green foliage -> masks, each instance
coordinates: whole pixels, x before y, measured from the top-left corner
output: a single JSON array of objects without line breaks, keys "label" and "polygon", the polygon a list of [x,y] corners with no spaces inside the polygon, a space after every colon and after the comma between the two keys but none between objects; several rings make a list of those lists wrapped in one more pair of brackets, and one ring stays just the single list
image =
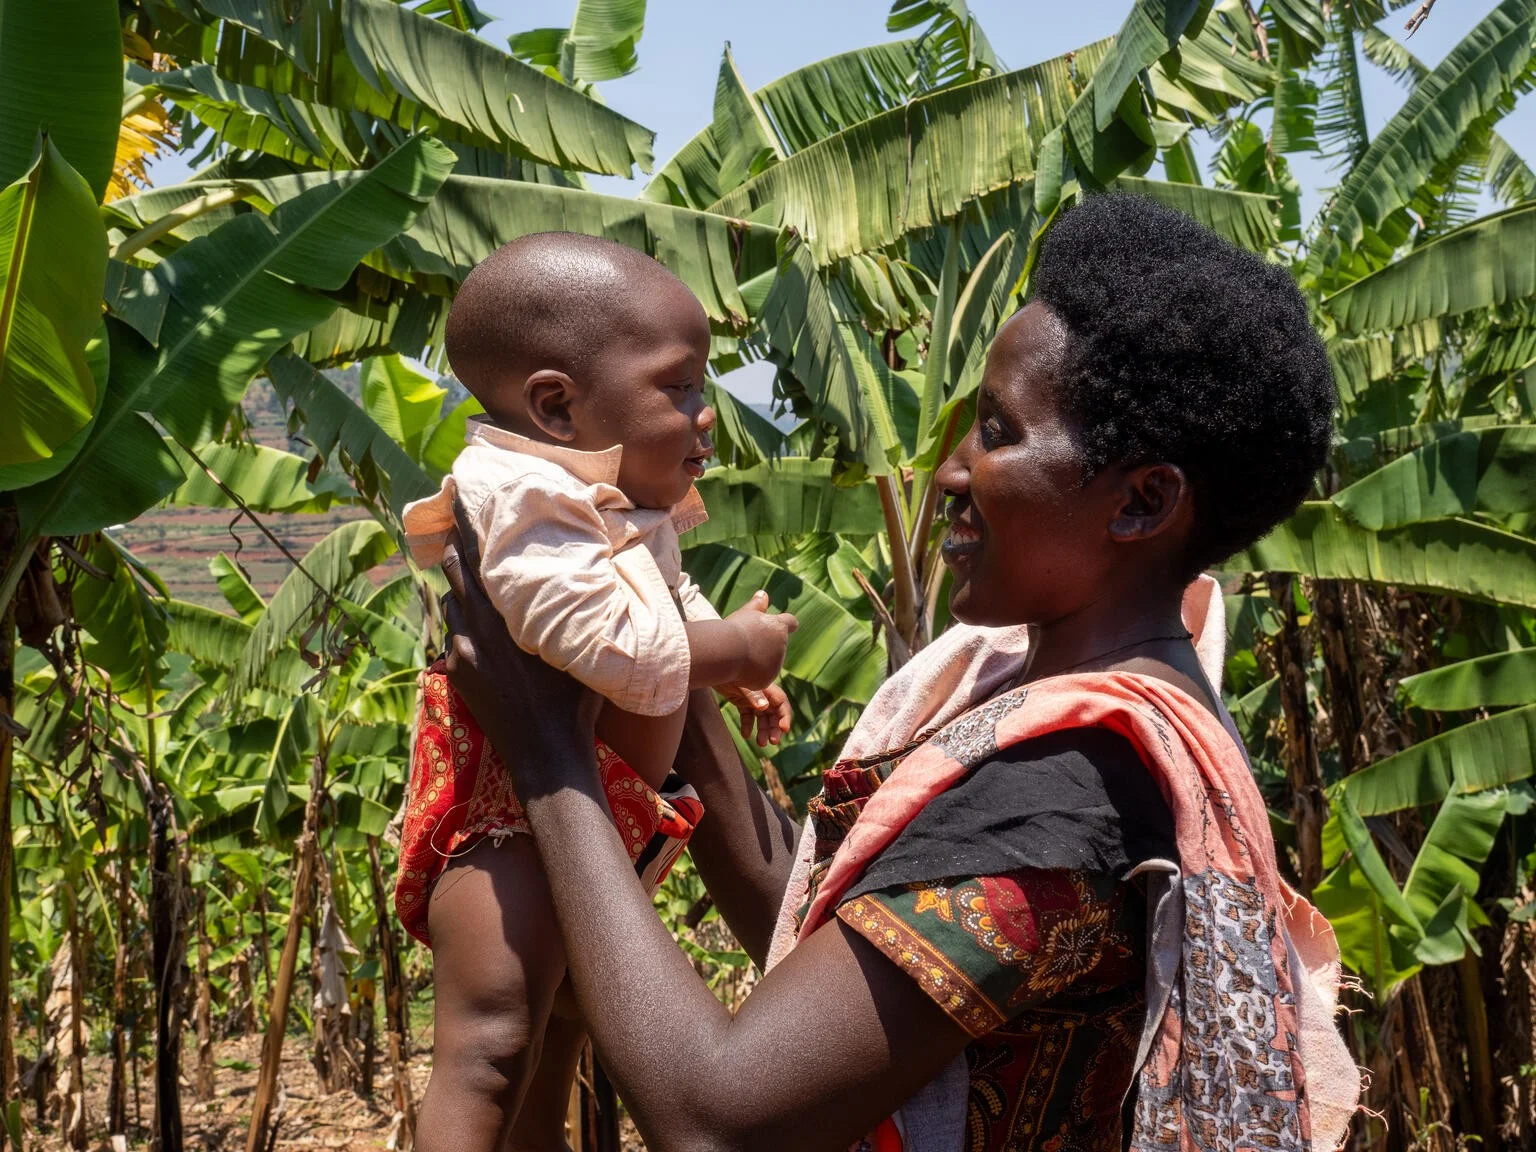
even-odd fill
[{"label": "green foliage", "polygon": [[0,427],[0,489],[21,487],[54,476],[78,450],[101,401],[101,357],[88,355],[88,343],[102,339],[99,298],[106,276],[106,235],[91,191],[48,138],[31,169],[0,194],[0,401],[9,417]]}]

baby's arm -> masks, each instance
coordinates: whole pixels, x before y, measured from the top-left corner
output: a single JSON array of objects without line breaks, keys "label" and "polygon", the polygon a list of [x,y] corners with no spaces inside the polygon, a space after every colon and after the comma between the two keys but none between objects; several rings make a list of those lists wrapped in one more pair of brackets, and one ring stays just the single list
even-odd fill
[{"label": "baby's arm", "polygon": [[798,625],[793,614],[768,612],[768,594],[758,591],[748,603],[725,619],[690,620],[686,625],[691,656],[690,687],[716,687],[740,710],[742,737],[752,739],[754,725],[759,746],[776,742],[789,728],[790,710],[787,698],[775,682],[784,662],[789,635]]}]

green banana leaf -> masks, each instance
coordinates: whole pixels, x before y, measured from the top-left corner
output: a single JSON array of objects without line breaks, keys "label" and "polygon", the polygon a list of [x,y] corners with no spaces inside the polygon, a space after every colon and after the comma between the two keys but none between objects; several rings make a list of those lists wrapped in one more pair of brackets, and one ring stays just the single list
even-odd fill
[{"label": "green banana leaf", "polygon": [[[173,441],[167,441],[167,447],[188,477],[168,498],[170,504],[235,509],[242,504],[259,513],[314,513],[357,502],[357,494],[345,480],[324,471],[311,482],[309,460],[287,452],[255,444],[213,442],[195,450],[198,458],[225,485],[222,489],[185,450]],[[233,493],[234,499],[223,488]]]},{"label": "green banana leaf", "polygon": [[421,461],[431,429],[439,422],[446,391],[435,380],[404,363],[398,356],[373,357],[363,364],[360,382],[363,406],[373,420],[415,460]]},{"label": "green banana leaf", "polygon": [[1354,580],[1463,595],[1476,599],[1536,607],[1536,541],[1465,519],[1432,520],[1374,533],[1351,523],[1341,509],[1325,502],[1307,502],[1290,519],[1257,544],[1219,565],[1223,570],[1237,572],[1292,572],[1316,578]]},{"label": "green banana leaf", "polygon": [[270,841],[279,841],[278,823],[287,811],[292,801],[290,783],[296,769],[306,767],[314,746],[318,721],[318,709],[312,697],[300,694],[281,718],[266,762],[261,797],[255,814],[253,829],[259,838]]},{"label": "green banana leaf", "polygon": [[341,457],[360,495],[367,501],[380,500],[398,517],[406,502],[432,494],[439,486],[369,415],[324,374],[293,354],[283,353],[273,357],[267,365],[269,379],[280,396],[294,408],[311,444],[320,455],[329,459]]},{"label": "green banana leaf", "polygon": [[570,28],[540,29],[511,36],[508,44],[514,56],[544,68],[552,68],[570,82],[589,83],[618,79],[634,71],[638,63],[637,44],[643,32],[646,9],[645,0],[578,0]]},{"label": "green banana leaf", "polygon": [[1500,516],[1536,510],[1536,426],[1496,426],[1452,433],[1403,455],[1336,493],[1331,500],[1357,524],[1375,531],[1426,521],[1481,513]]},{"label": "green banana leaf", "polygon": [[867,623],[852,615],[832,597],[782,567],[719,544],[706,544],[685,553],[685,569],[723,616],[742,606],[761,588],[769,593],[771,610],[795,613],[800,627],[791,636],[783,673],[807,682],[837,697],[860,703],[868,701],[885,677],[885,654]]},{"label": "green banana leaf", "polygon": [[717,459],[728,468],[749,468],[778,458],[786,452],[785,435],[772,422],[742,403],[716,380],[710,379],[705,384],[705,399],[716,413],[716,423],[712,433]]},{"label": "green banana leaf", "polygon": [[262,679],[264,668],[290,639],[303,634],[308,626],[344,595],[349,583],[393,554],[395,547],[386,530],[373,520],[347,522],[327,535],[302,558],[302,568],[289,572],[257,622],[234,670],[228,692],[229,699],[239,699]]},{"label": "green banana leaf", "polygon": [[910,430],[916,426],[916,398],[910,386],[891,372],[860,322],[846,319],[836,304],[823,273],[815,266],[810,249],[796,240],[787,249],[777,277],[762,310],[761,327],[775,362],[781,366],[779,386],[786,390],[798,416],[830,430],[837,436],[837,457],[844,466],[857,464],[876,474],[887,473],[903,446],[902,428],[898,426],[897,408],[910,409],[911,420],[901,422]]},{"label": "green banana leaf", "polygon": [[1162,203],[1183,213],[1240,246],[1256,252],[1273,250],[1280,242],[1278,201],[1272,196],[1120,175],[1113,183],[1117,189]]},{"label": "green banana leaf", "polygon": [[[1501,203],[1510,204],[1536,197],[1536,175],[1503,137],[1490,130],[1480,158],[1480,178]],[[1433,70],[1416,58],[1407,45],[1375,26],[1363,29],[1361,48],[1367,59],[1388,72],[1411,90]],[[1465,138],[1468,145],[1478,148],[1480,134],[1470,134]]]},{"label": "green banana leaf", "polygon": [[[89,531],[121,518],[121,493],[132,485],[145,460],[164,460],[163,447],[137,454],[124,430],[140,435],[138,413],[146,410],[184,443],[199,443],[216,430],[257,371],[281,345],[322,320],[334,306],[326,298],[299,285],[322,289],[339,289],[363,256],[409,225],[446,176],[453,159],[450,150],[433,140],[417,138],[365,173],[345,174],[278,207],[271,218],[248,212],[182,248],[155,268],[173,296],[157,349],[150,349],[121,327],[113,335],[112,381],[118,394],[109,396],[83,449],[56,478],[17,494],[24,534],[31,535]],[[106,477],[106,488],[83,488],[81,482]]]},{"label": "green banana leaf", "polygon": [[82,175],[94,202],[99,204],[109,184],[116,152],[123,97],[122,35],[117,4],[110,0],[3,0],[0,4],[0,105],[7,111],[0,123],[0,184],[10,184],[24,176],[36,156],[38,134],[45,131],[66,162]]},{"label": "green banana leaf", "polygon": [[1436,803],[1452,793],[1472,793],[1506,786],[1530,777],[1536,768],[1536,706],[1525,706],[1496,714],[1440,734],[1375,763],[1345,778],[1338,787],[1349,794],[1362,816],[1382,815]]},{"label": "green banana leaf", "polygon": [[210,64],[191,64],[178,70],[153,73],[146,86],[212,129],[224,145],[244,151],[261,152],[307,166],[324,168],[361,167],[368,150],[348,115],[326,106],[306,103],[284,94],[274,93],[255,86],[235,83],[220,76]]},{"label": "green banana leaf", "polygon": [[898,32],[925,25],[926,29],[918,39],[925,53],[924,68],[933,76],[932,87],[941,87],[1003,70],[1003,66],[984,31],[964,0],[894,0],[886,24],[887,31]]},{"label": "green banana leaf", "polygon": [[253,624],[265,608],[265,602],[243,572],[227,554],[220,552],[209,561],[209,569],[221,594],[240,618],[247,624]]},{"label": "green banana leaf", "polygon": [[1407,703],[1419,708],[1435,711],[1470,711],[1475,709],[1513,707],[1536,703],[1536,648],[1524,648],[1464,660],[1402,679],[1398,686],[1399,695]]},{"label": "green banana leaf", "polygon": [[[85,439],[80,435],[94,417],[102,396],[86,346],[102,327],[99,302],[106,275],[106,235],[91,191],[50,140],[46,139],[32,169],[0,193],[0,490],[43,481],[64,468]],[[0,10],[0,20],[16,6]]]},{"label": "green banana leaf", "polygon": [[145,588],[117,545],[102,535],[88,552],[87,559],[106,579],[82,572],[73,589],[73,603],[77,619],[89,635],[84,645],[84,658],[110,678],[112,691],[141,707],[153,708],[169,671],[165,658],[169,628],[165,607],[160,598]]},{"label": "green banana leaf", "polygon": [[707,543],[726,542],[741,544],[751,537],[770,535],[796,536],[809,533],[830,533],[864,538],[884,531],[879,496],[871,481],[848,487],[833,484],[833,461],[782,457],[775,462],[742,469],[714,468],[696,484],[710,513],[710,519],[683,538],[690,549]]},{"label": "green banana leaf", "polygon": [[[1407,101],[1372,140],[1360,160],[1351,167],[1331,201],[1322,223],[1347,249],[1358,245],[1366,229],[1378,229],[1392,213],[1406,206],[1417,191],[1481,124],[1502,114],[1508,94],[1527,67],[1536,48],[1536,0],[1504,0],[1469,32],[1417,86]],[[1323,257],[1323,245],[1317,246],[1318,259]]]},{"label": "green banana leaf", "polygon": [[710,205],[708,210],[734,217],[758,217],[759,210],[772,213],[773,222],[794,227],[810,246],[818,264],[892,244],[906,232],[948,220],[975,198],[1033,177],[1038,143],[1065,112],[1071,97],[1064,66],[1048,63],[925,95],[818,141],[768,167]]},{"label": "green banana leaf", "polygon": [[687,284],[716,323],[739,331],[745,327],[748,312],[737,283],[774,268],[776,231],[771,227],[651,202],[596,194],[588,191],[465,176],[451,176],[432,204],[388,251],[391,261],[422,274],[461,280],[474,265],[507,242],[532,233],[556,230],[603,236],[652,255]]},{"label": "green banana leaf", "polygon": [[1322,305],[1344,331],[1358,332],[1396,328],[1431,318],[1448,317],[1536,295],[1536,204],[1522,204],[1480,219],[1435,240],[1325,298]]},{"label": "green banana leaf", "polygon": [[[830,57],[782,76],[750,94],[752,106],[769,114],[776,150],[790,154],[879,114],[899,107],[916,94],[922,78],[920,49],[913,39],[859,49]],[[734,112],[745,105],[729,91],[741,83],[730,57],[723,59],[716,90],[716,120],[695,135],[660,169],[640,193],[642,199],[705,210],[751,173],[734,173],[737,182],[722,182],[723,158],[735,141],[730,131],[736,115],[720,117],[721,110]]]},{"label": "green banana leaf", "polygon": [[250,639],[252,624],[225,613],[183,600],[171,599],[164,606],[168,627],[166,646],[168,650],[189,656],[198,663],[220,668],[233,668]]},{"label": "green banana leaf", "polygon": [[387,0],[300,0],[283,8],[231,0],[201,0],[204,10],[229,22],[219,40],[215,66],[225,79],[345,112],[360,112],[412,130],[427,130],[446,140],[513,153],[563,169],[629,175],[634,165],[650,170],[652,133],[536,67],[524,63],[475,35],[460,31]]}]

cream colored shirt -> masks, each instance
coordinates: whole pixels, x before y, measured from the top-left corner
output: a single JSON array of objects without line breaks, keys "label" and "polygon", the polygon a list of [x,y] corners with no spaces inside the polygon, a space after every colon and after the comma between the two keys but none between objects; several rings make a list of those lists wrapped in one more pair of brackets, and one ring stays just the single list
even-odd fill
[{"label": "cream colored shirt", "polygon": [[682,570],[678,535],[708,519],[702,500],[693,488],[683,502],[670,510],[637,509],[616,485],[623,446],[599,452],[584,452],[534,441],[482,421],[470,421],[464,448],[437,495],[406,505],[403,521],[412,558],[419,567],[439,564],[454,523],[454,498],[461,500],[481,544],[481,580],[520,648],[571,674],[622,709],[641,715],[667,715],[684,705],[689,686],[690,651],[678,602],[689,619],[718,619],[718,613]]}]

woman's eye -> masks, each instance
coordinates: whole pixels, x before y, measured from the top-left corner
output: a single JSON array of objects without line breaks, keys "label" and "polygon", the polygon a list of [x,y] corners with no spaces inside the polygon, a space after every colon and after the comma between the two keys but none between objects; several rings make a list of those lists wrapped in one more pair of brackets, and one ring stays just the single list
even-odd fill
[{"label": "woman's eye", "polygon": [[1006,437],[1005,431],[997,420],[992,416],[979,423],[981,439],[984,446],[991,447],[1002,443]]}]

